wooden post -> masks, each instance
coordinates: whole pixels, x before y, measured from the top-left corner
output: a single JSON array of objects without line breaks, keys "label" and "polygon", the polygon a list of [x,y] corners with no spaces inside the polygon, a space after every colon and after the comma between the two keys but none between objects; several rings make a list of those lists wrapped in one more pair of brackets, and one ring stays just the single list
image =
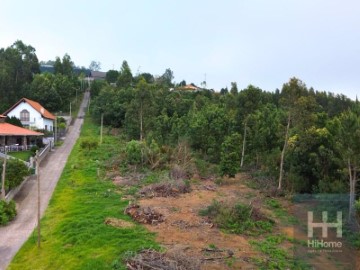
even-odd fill
[{"label": "wooden post", "polygon": [[2,178],[1,195],[1,199],[5,200],[5,183],[6,169],[7,155],[6,148],[6,144],[4,147],[4,155],[5,153],[3,165]]},{"label": "wooden post", "polygon": [[38,192],[37,201],[38,205],[37,206],[38,210],[37,215],[37,220],[38,224],[37,229],[38,236],[37,243],[38,248],[40,248],[41,236],[40,218],[40,179],[39,162],[39,153],[37,149],[36,154],[36,168],[37,182],[37,186]]}]

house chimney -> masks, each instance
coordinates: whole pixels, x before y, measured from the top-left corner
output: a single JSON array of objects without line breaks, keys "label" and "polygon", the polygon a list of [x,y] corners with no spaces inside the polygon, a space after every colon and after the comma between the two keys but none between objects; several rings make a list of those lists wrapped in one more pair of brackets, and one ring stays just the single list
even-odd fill
[{"label": "house chimney", "polygon": [[42,106],[40,110],[42,115],[43,113],[44,115],[44,108]]}]

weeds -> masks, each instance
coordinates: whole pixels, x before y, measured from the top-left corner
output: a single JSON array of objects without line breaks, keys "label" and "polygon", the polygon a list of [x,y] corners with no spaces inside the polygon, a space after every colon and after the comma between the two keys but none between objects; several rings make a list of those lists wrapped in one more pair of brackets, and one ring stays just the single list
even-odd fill
[{"label": "weeds", "polygon": [[252,235],[258,235],[262,233],[269,232],[273,229],[274,222],[262,215],[259,209],[253,207],[249,205],[238,203],[232,206],[214,200],[212,204],[198,213],[202,216],[208,216],[217,226],[225,231],[230,233]]},{"label": "weeds", "polygon": [[305,269],[311,269],[309,266],[291,257],[291,253],[288,252],[288,250],[278,247],[280,245],[285,241],[288,240],[284,235],[270,235],[272,236],[267,236],[264,240],[260,241],[256,240],[257,241],[251,240],[250,243],[256,250],[261,252],[268,257],[265,259],[258,259],[260,258],[253,259],[254,263],[260,268],[258,269],[264,269],[268,270],[273,269],[292,269],[296,270]]}]

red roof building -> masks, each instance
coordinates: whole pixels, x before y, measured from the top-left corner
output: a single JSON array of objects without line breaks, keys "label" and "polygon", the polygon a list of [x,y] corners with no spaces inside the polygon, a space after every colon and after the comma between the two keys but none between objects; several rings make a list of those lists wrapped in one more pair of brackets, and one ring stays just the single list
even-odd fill
[{"label": "red roof building", "polygon": [[32,141],[36,140],[36,136],[37,137],[44,135],[43,133],[37,132],[20,127],[10,124],[5,122],[6,116],[0,115],[0,146],[2,147],[6,145],[20,145],[26,148],[26,146],[31,144]]}]

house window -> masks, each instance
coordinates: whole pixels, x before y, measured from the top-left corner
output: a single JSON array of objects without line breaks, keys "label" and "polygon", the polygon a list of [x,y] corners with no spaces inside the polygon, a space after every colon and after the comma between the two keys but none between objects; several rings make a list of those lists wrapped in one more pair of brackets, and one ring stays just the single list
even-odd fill
[{"label": "house window", "polygon": [[30,121],[30,115],[28,111],[24,109],[24,111],[23,109],[20,113],[20,120],[23,121]]},{"label": "house window", "polygon": [[48,130],[48,126],[46,124],[45,126],[45,130],[47,131]]}]

